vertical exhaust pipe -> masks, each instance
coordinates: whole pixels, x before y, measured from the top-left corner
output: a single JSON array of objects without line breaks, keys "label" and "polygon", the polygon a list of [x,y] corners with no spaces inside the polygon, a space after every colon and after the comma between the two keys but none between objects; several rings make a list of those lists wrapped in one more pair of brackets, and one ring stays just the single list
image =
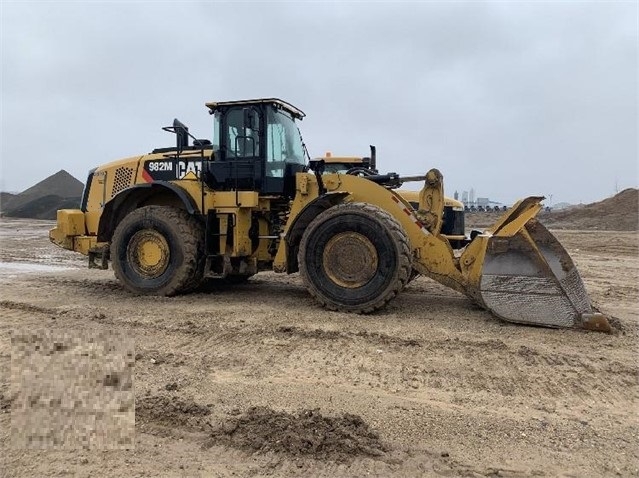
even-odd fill
[{"label": "vertical exhaust pipe", "polygon": [[370,169],[377,171],[376,164],[376,147],[373,145],[369,145],[370,149]]}]

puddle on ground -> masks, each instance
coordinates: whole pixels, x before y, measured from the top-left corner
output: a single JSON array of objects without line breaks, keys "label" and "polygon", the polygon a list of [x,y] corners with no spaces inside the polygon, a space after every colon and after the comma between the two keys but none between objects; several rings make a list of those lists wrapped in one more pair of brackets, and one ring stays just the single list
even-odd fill
[{"label": "puddle on ground", "polygon": [[54,272],[75,269],[72,267],[58,265],[40,264],[21,262],[0,262],[0,277],[9,278],[16,277],[20,274],[25,273],[50,272]]}]

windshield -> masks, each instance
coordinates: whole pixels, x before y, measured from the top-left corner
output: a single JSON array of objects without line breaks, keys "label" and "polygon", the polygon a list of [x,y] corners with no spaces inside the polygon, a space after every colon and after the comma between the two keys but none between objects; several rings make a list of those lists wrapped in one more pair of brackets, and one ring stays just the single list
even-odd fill
[{"label": "windshield", "polygon": [[267,141],[268,147],[267,162],[287,162],[291,163],[305,164],[305,160],[301,136],[299,131],[292,117],[288,113],[269,107],[268,112]]}]

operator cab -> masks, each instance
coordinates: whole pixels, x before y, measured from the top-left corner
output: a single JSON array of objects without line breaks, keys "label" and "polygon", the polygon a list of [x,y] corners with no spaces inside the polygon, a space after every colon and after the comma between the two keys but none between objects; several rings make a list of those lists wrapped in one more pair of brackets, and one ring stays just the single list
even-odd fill
[{"label": "operator cab", "polygon": [[213,142],[214,160],[203,163],[204,180],[214,190],[243,190],[258,191],[263,195],[280,195],[291,197],[295,195],[295,174],[306,170],[305,150],[300,133],[295,121],[302,119],[305,115],[302,111],[290,104],[276,98],[241,101],[206,103],[214,119],[214,137]]}]

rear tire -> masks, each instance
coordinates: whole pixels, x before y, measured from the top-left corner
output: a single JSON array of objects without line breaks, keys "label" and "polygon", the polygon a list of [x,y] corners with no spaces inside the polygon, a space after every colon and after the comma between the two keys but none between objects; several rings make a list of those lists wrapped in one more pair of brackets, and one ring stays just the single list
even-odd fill
[{"label": "rear tire", "polygon": [[203,258],[204,236],[203,228],[200,222],[185,211],[174,207],[158,206],[147,206],[135,210],[126,216],[118,225],[113,235],[110,255],[115,275],[125,288],[134,293],[141,294],[170,296],[196,288],[202,282],[203,272]]},{"label": "rear tire", "polygon": [[321,213],[309,224],[301,240],[298,258],[300,274],[311,295],[321,304],[331,310],[360,313],[368,313],[382,308],[399,293],[408,282],[411,272],[411,258],[408,238],[401,225],[388,213],[376,206],[364,203],[344,203],[331,208]]}]

